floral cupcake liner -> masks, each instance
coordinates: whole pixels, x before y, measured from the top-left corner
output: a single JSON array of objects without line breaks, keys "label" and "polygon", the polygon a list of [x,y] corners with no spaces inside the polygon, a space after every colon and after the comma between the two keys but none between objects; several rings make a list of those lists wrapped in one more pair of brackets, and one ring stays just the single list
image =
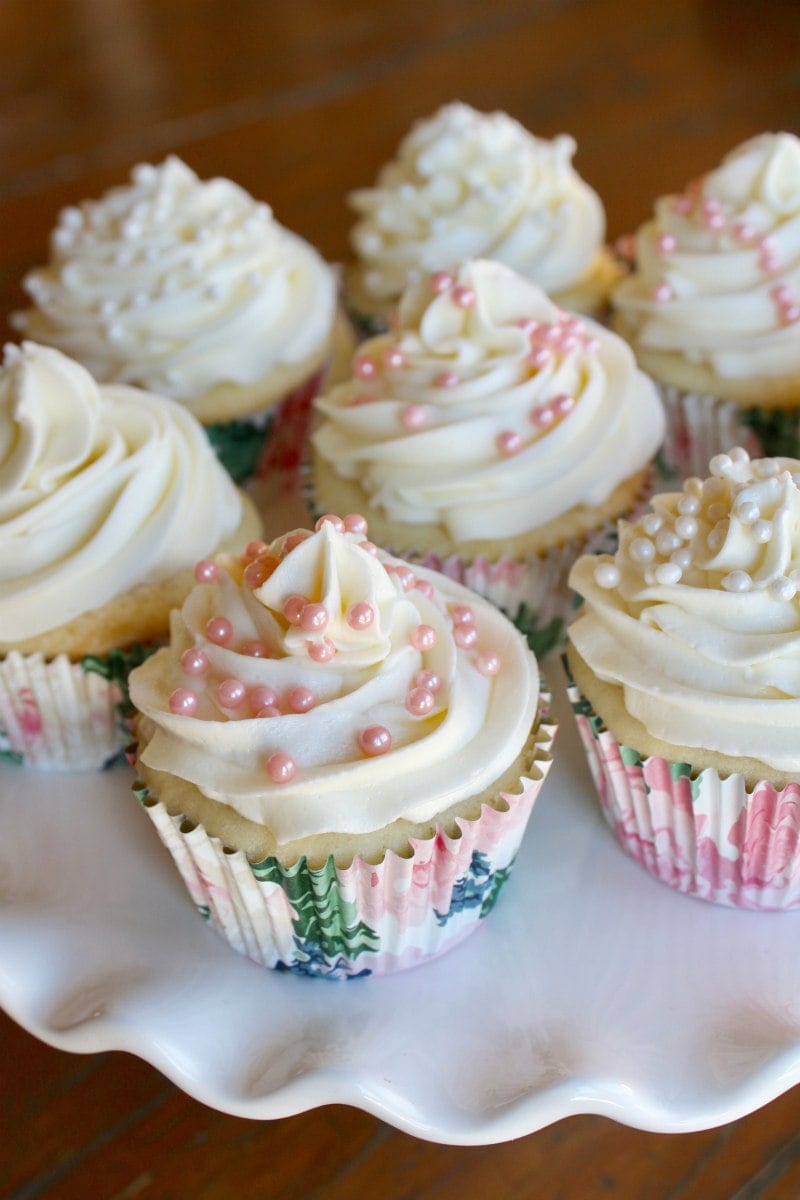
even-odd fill
[{"label": "floral cupcake liner", "polygon": [[761,911],[789,910],[800,906],[800,781],[779,789],[766,779],[748,790],[741,775],[722,777],[710,768],[696,773],[691,765],[654,756],[643,759],[636,750],[618,742],[573,683],[567,690],[604,816],[622,849],[654,877],[679,892],[722,905]]},{"label": "floral cupcake liner", "polygon": [[660,466],[666,482],[674,482],[693,476],[705,477],[708,472],[708,463],[714,455],[728,451],[733,446],[742,445],[752,457],[759,457],[764,453],[756,426],[748,419],[747,412],[733,402],[711,395],[693,392],[664,384],[658,386],[667,418],[667,430],[660,456]]},{"label": "floral cupcake liner", "polygon": [[325,369],[324,367],[278,402],[245,417],[205,426],[206,432],[222,464],[237,484],[242,485],[254,478],[261,478],[273,470],[298,470],[302,451],[310,428],[313,400],[320,388]]},{"label": "floral cupcake liner", "polygon": [[[321,868],[311,868],[304,857],[288,868],[273,857],[252,864],[243,851],[231,851],[202,827],[173,814],[142,785],[134,785],[136,794],[172,857],[198,910],[234,949],[261,965],[302,975],[337,979],[388,973],[415,966],[445,952],[473,931],[490,911],[509,876],[533,806],[552,762],[550,752],[557,727],[540,723],[531,746],[530,776],[521,776],[518,791],[502,793],[503,809],[486,804],[476,820],[456,819],[461,834],[452,837],[439,826],[431,838],[411,841],[412,855],[403,858],[389,850],[378,865],[355,858],[349,867],[338,868],[331,857]],[[547,719],[547,696],[540,697],[541,714]]]},{"label": "floral cupcake liner", "polygon": [[65,654],[48,661],[40,654],[24,655],[11,651],[0,663],[0,760],[45,770],[64,771],[98,770],[106,766],[121,754],[130,739],[126,685],[127,673],[146,656],[147,650],[137,647],[128,652],[113,651],[110,655],[86,658],[77,663],[71,662]]}]

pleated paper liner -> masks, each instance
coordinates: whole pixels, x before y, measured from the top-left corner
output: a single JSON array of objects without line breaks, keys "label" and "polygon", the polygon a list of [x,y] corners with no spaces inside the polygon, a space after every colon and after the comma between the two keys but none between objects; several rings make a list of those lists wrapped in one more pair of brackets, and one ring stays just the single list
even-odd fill
[{"label": "pleated paper liner", "polygon": [[140,646],[127,651],[113,651],[108,655],[84,658],[81,662],[73,662],[64,654],[47,661],[41,654],[23,655],[13,651],[0,660],[0,760],[45,770],[77,771],[102,769],[122,753],[131,736],[127,718],[127,675],[149,652]]},{"label": "pleated paper liner", "polygon": [[235,950],[264,966],[302,975],[337,979],[388,973],[418,965],[445,952],[473,931],[490,911],[509,876],[534,803],[551,766],[551,750],[557,727],[542,722],[549,718],[548,696],[541,696],[541,720],[530,740],[528,773],[520,778],[518,791],[500,793],[495,804],[484,804],[477,820],[457,819],[459,833],[454,837],[438,826],[432,838],[411,841],[409,858],[388,851],[378,864],[355,858],[347,868],[337,868],[331,856],[321,868],[311,868],[304,857],[287,868],[274,857],[252,864],[243,851],[231,851],[202,827],[172,814],[140,784],[135,792],[170,853],[198,910]]},{"label": "pleated paper liner", "polygon": [[722,905],[754,910],[790,910],[800,905],[800,783],[793,782],[780,789],[765,779],[749,791],[741,774],[722,777],[710,768],[695,773],[691,765],[654,756],[642,759],[635,750],[619,742],[603,724],[574,683],[567,689],[604,816],[621,848],[655,878],[679,892]]},{"label": "pleated paper liner", "polygon": [[709,460],[716,454],[725,453],[735,446],[743,446],[753,458],[785,452],[770,448],[762,442],[758,424],[753,418],[757,410],[744,408],[733,402],[711,395],[693,392],[668,385],[657,384],[667,418],[667,432],[660,456],[667,478],[677,483],[692,476],[707,477]]}]

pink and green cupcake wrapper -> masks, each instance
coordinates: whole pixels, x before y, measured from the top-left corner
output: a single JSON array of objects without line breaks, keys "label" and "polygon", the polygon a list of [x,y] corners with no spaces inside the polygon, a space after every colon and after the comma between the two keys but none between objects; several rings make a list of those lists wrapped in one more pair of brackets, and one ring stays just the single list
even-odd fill
[{"label": "pink and green cupcake wrapper", "polygon": [[130,739],[126,685],[128,672],[146,656],[147,651],[139,646],[127,652],[113,651],[109,655],[85,658],[80,662],[71,662],[65,654],[48,661],[41,654],[23,655],[13,650],[0,661],[0,760],[45,770],[78,771],[102,769],[121,754]]},{"label": "pink and green cupcake wrapper", "polygon": [[679,481],[692,476],[707,477],[708,463],[715,454],[727,452],[733,446],[743,446],[752,457],[760,457],[765,453],[778,453],[762,446],[757,427],[748,416],[749,411],[730,401],[711,395],[694,392],[663,384],[657,384],[667,419],[666,435],[660,455],[660,464],[666,480]]},{"label": "pink and green cupcake wrapper", "polygon": [[764,779],[748,790],[742,775],[721,776],[710,768],[696,773],[691,765],[654,756],[644,758],[634,749],[618,742],[574,684],[567,689],[604,816],[621,848],[655,878],[682,893],[722,905],[763,911],[788,910],[800,906],[800,781],[779,788]]},{"label": "pink and green cupcake wrapper", "polygon": [[181,815],[172,815],[144,786],[136,785],[135,792],[171,855],[198,910],[234,949],[261,965],[302,975],[335,979],[384,974],[415,966],[443,953],[474,931],[491,909],[511,872],[532,808],[550,768],[555,725],[542,723],[537,730],[530,776],[521,777],[518,790],[502,793],[504,809],[485,804],[477,820],[457,819],[460,835],[453,837],[438,826],[432,838],[411,841],[412,855],[403,858],[389,850],[378,865],[356,857],[348,868],[338,868],[331,857],[321,868],[311,868],[304,857],[288,868],[273,857],[252,864],[243,851],[229,851],[201,825],[189,825]]}]

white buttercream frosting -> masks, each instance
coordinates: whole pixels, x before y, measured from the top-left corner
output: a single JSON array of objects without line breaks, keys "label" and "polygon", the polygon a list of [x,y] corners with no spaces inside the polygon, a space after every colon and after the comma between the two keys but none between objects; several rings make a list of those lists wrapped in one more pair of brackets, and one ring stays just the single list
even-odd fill
[{"label": "white buttercream frosting", "polygon": [[569,581],[586,602],[569,635],[575,647],[596,677],[623,688],[626,709],[655,737],[673,744],[756,758],[782,772],[800,768],[800,563],[800,461],[784,458],[751,460],[743,449],[713,458],[709,480],[689,479],[680,493],[654,496],[651,512],[634,523],[621,523],[620,547],[615,556],[584,556],[575,564]]},{"label": "white buttercream frosting", "polygon": [[571,166],[576,142],[565,134],[550,141],[534,137],[519,122],[502,112],[482,114],[462,103],[450,103],[414,126],[398,147],[397,157],[381,169],[375,187],[354,191],[349,199],[359,218],[350,236],[362,270],[361,281],[366,292],[377,300],[394,300],[418,273],[450,267],[467,258],[490,257],[509,264],[551,293],[574,285],[586,275],[603,243],[606,220],[600,199]]},{"label": "white buttercream frosting", "polygon": [[[314,534],[299,530],[267,546],[248,547],[241,560],[220,559],[173,617],[171,645],[153,656],[130,676],[132,702],[156,727],[140,756],[146,766],[194,783],[204,794],[269,827],[279,843],[326,832],[360,833],[377,829],[399,818],[425,822],[454,803],[480,793],[513,764],[529,737],[538,702],[538,665],[523,638],[499,611],[469,591],[430,571],[412,570],[366,542],[364,520],[323,518]],[[283,783],[271,779],[274,764],[284,767],[291,761]],[[372,731],[373,753],[364,750],[364,730]]]},{"label": "white buttercream frosting", "polygon": [[169,577],[209,552],[237,530],[242,518],[242,498],[216,459],[201,425],[179,404],[123,385],[98,386],[84,368],[54,349],[27,342],[20,347],[8,344],[0,374],[0,642],[11,643],[36,636],[100,606],[133,585]]},{"label": "white buttercream frosting", "polygon": [[800,139],[788,132],[756,136],[730,153],[718,168],[691,183],[681,195],[662,197],[656,204],[654,217],[635,234],[635,270],[617,286],[612,299],[627,336],[644,350],[676,354],[713,371],[722,381],[795,375],[800,371]]},{"label": "white buttercream frosting", "polygon": [[173,155],[158,166],[143,163],[133,169],[129,185],[110,190],[100,199],[63,210],[52,235],[49,264],[28,274],[25,284],[35,306],[15,315],[15,323],[28,337],[57,347],[82,363],[100,381],[134,384],[189,404],[217,384],[252,385],[280,366],[293,366],[323,355],[331,336],[337,302],[333,271],[309,244],[280,225],[266,204],[257,202],[239,186],[223,177],[204,181]]},{"label": "white buttercream frosting", "polygon": [[315,402],[323,419],[313,438],[316,451],[342,477],[358,480],[373,507],[399,522],[440,524],[455,541],[479,538],[502,539],[539,527],[576,506],[597,504],[650,460],[664,437],[664,416],[653,384],[637,369],[632,352],[620,338],[595,323],[561,312],[537,286],[500,263],[479,260],[463,264],[454,274],[437,273],[408,287],[400,304],[395,332],[363,343],[354,360],[354,377]]}]

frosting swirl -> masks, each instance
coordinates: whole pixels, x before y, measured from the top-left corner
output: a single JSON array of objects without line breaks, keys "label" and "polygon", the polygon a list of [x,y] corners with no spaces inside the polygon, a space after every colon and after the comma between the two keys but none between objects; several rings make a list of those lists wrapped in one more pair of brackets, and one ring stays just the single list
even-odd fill
[{"label": "frosting swirl", "polygon": [[599,198],[570,165],[576,146],[571,136],[560,136],[551,141],[537,139],[506,113],[481,114],[463,103],[451,103],[414,127],[400,144],[396,159],[382,168],[375,187],[354,191],[348,201],[360,216],[350,236],[361,266],[361,282],[366,293],[378,301],[393,301],[418,273],[452,267],[466,258],[490,257],[508,264],[552,293],[572,286],[586,275],[603,244],[606,218]]},{"label": "frosting swirl", "polygon": [[144,765],[193,783],[208,797],[225,802],[242,815],[268,826],[280,843],[319,833],[374,831],[399,818],[423,822],[461,799],[477,795],[513,763],[529,736],[538,701],[538,667],[523,638],[500,612],[464,588],[432,572],[412,569],[366,543],[364,518],[321,518],[316,534],[298,530],[269,545],[249,545],[241,559],[222,558],[197,568],[207,581],[195,589],[173,619],[172,642],[131,674],[131,698],[156,727],[140,756]]},{"label": "frosting swirl", "polygon": [[99,606],[134,585],[169,577],[216,547],[237,529],[242,517],[241,497],[218,462],[201,426],[182,407],[159,397],[121,386],[99,387],[84,368],[55,350],[27,342],[21,347],[7,344],[0,376],[0,640],[7,645],[37,636]]},{"label": "frosting swirl", "polygon": [[740,757],[753,757],[781,772],[800,768],[797,734],[800,707],[800,461],[780,458],[751,461],[743,449],[713,458],[709,480],[689,479],[680,493],[654,496],[652,511],[633,524],[621,523],[620,547],[614,558],[585,556],[575,564],[569,582],[587,601],[570,632],[570,640],[596,677],[623,688],[625,707],[655,737],[670,743]]},{"label": "frosting swirl", "polygon": [[336,304],[334,274],[311,246],[276,222],[269,207],[226,178],[203,181],[178,158],[171,156],[159,166],[140,164],[132,170],[130,185],[109,190],[101,199],[63,210],[51,238],[50,264],[31,272],[24,282],[35,306],[15,315],[15,325],[35,340],[58,347],[82,363],[99,381],[135,384],[189,405],[217,384],[254,385],[278,367],[303,364],[312,356],[321,360],[331,336]]},{"label": "frosting swirl", "polygon": [[644,351],[677,355],[712,372],[723,382],[797,375],[800,358],[800,139],[790,133],[755,136],[730,153],[718,168],[689,184],[683,194],[657,200],[654,218],[643,225],[635,236],[636,269],[614,289],[613,298],[620,330]]},{"label": "frosting swirl", "polygon": [[410,286],[401,301],[396,332],[363,343],[354,361],[354,378],[315,401],[323,420],[312,440],[316,451],[340,476],[358,481],[372,505],[394,520],[411,523],[437,522],[456,542],[476,538],[501,539],[536,528],[578,505],[600,503],[622,481],[644,466],[658,448],[664,433],[664,416],[654,387],[636,367],[632,353],[621,339],[596,324],[559,311],[539,288],[500,263],[479,260],[464,264],[452,275],[441,271]]}]

